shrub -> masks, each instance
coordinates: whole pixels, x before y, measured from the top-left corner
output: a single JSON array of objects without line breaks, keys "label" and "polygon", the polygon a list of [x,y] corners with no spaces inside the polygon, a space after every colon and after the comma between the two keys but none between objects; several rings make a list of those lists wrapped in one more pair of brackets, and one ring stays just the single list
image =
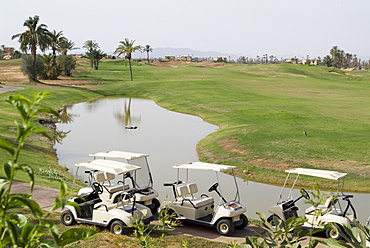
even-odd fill
[{"label": "shrub", "polygon": [[65,76],[71,76],[71,71],[76,68],[75,67],[76,63],[72,55],[61,55],[57,57],[57,62],[60,66],[62,70],[62,74]]},{"label": "shrub", "polygon": [[45,70],[45,66],[42,57],[39,55],[37,55],[36,60],[36,73],[33,67],[33,57],[30,55],[23,55],[22,58],[22,65],[21,69],[24,75],[28,76],[29,80],[31,81],[36,77],[35,72],[37,75],[37,79],[38,77],[43,78],[44,76]]}]

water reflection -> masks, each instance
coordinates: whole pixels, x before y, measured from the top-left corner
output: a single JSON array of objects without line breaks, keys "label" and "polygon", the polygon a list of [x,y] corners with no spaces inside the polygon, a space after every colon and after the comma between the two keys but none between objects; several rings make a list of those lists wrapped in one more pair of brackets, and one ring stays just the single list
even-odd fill
[{"label": "water reflection", "polygon": [[57,143],[62,144],[63,139],[67,137],[67,136],[70,132],[70,130],[68,131],[64,131],[56,130],[54,135],[53,138],[53,144],[55,145]]},{"label": "water reflection", "polygon": [[140,122],[141,116],[136,117],[131,115],[131,103],[132,101],[130,97],[127,102],[127,100],[125,100],[123,109],[123,113],[118,110],[114,113],[114,115],[119,124],[123,124],[124,128],[129,129],[136,129]]},{"label": "water reflection", "polygon": [[78,116],[77,115],[68,113],[67,108],[67,106],[64,106],[60,111],[60,120],[59,118],[60,123],[64,124],[68,124],[73,122],[73,120],[74,116]]},{"label": "water reflection", "polygon": [[[152,100],[120,98],[121,99],[102,99],[97,101],[77,104],[67,107],[66,111],[73,117],[73,122],[63,123],[57,123],[57,129],[61,132],[65,132],[63,143],[56,143],[54,147],[59,160],[59,164],[68,168],[71,174],[75,174],[74,164],[93,159],[88,154],[102,151],[115,150],[144,153],[150,154],[149,161],[154,181],[154,188],[160,192],[160,201],[172,196],[171,188],[162,186],[164,182],[174,182],[176,178],[176,170],[171,167],[175,165],[198,160],[196,146],[199,141],[218,129],[218,127],[205,122],[200,118],[169,111],[156,105]],[[276,203],[281,187],[252,182],[248,182],[238,179],[242,202],[247,208],[247,217],[256,218],[255,212],[262,212],[268,215],[268,208]],[[368,216],[368,210],[369,194],[355,194],[353,202],[361,222],[365,222]],[[214,178],[200,172],[192,176],[197,183],[200,192],[207,192],[209,187],[215,183]],[[228,185],[222,185],[222,191],[226,198],[233,195],[236,191],[228,192]],[[301,201],[298,206],[302,215],[308,206]],[[125,129],[127,126],[139,126],[134,130]],[[219,178],[225,177],[230,175],[222,174]],[[226,177],[225,182],[229,181]]]}]

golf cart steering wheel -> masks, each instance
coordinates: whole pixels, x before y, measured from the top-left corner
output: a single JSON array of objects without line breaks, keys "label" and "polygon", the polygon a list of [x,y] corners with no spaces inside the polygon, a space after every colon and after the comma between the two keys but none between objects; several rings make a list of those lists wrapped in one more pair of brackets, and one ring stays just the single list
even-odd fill
[{"label": "golf cart steering wheel", "polygon": [[92,185],[93,190],[97,193],[99,194],[103,193],[103,189],[102,185],[96,182],[95,181]]},{"label": "golf cart steering wheel", "polygon": [[310,200],[310,195],[309,194],[305,189],[301,189],[301,193],[304,198],[308,200],[309,198]]},{"label": "golf cart steering wheel", "polygon": [[218,185],[218,183],[216,183],[212,185],[208,190],[210,192],[211,192],[217,189]]}]

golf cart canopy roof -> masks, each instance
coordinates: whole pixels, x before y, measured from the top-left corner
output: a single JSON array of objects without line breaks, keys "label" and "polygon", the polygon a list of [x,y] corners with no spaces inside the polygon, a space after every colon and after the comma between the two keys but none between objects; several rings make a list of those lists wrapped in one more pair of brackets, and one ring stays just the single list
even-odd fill
[{"label": "golf cart canopy roof", "polygon": [[98,157],[115,158],[119,158],[123,159],[130,160],[136,159],[141,157],[145,157],[150,156],[147,154],[137,153],[118,151],[108,151],[106,152],[100,152],[92,154],[88,154],[91,156]]},{"label": "golf cart canopy roof", "polygon": [[348,174],[346,173],[342,173],[335,171],[322,170],[312,169],[299,168],[295,168],[293,169],[287,170],[284,172],[311,176],[317,177],[324,178],[328,179],[337,180],[346,176]]},{"label": "golf cart canopy roof", "polygon": [[86,162],[75,164],[75,166],[80,167],[84,167],[89,169],[96,170],[104,172],[106,172],[117,175],[123,174],[128,172],[137,170],[141,168],[141,167],[135,165],[114,161],[110,160],[96,159],[98,160],[94,160]]},{"label": "golf cart canopy roof", "polygon": [[233,169],[237,167],[236,166],[224,165],[219,164],[215,164],[200,162],[193,162],[189,163],[178,165],[173,166],[173,168],[182,169],[187,169],[204,170],[208,170],[213,171],[220,172]]}]

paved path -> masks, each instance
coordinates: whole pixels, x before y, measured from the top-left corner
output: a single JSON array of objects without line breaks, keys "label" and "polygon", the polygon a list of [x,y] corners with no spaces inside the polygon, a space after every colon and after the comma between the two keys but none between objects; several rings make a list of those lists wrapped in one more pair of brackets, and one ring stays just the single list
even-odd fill
[{"label": "paved path", "polygon": [[[53,205],[55,197],[59,196],[59,189],[56,189],[43,186],[35,185],[32,194],[32,199],[36,201],[40,206],[41,208],[45,210],[49,210],[52,205]],[[21,193],[30,194],[30,185],[27,183],[25,183],[14,181],[11,189],[11,193]],[[58,211],[61,212],[61,210]]]},{"label": "paved path", "polygon": [[19,90],[24,89],[23,87],[7,86],[4,86],[0,87],[0,93],[2,93],[10,91],[15,91]]}]

